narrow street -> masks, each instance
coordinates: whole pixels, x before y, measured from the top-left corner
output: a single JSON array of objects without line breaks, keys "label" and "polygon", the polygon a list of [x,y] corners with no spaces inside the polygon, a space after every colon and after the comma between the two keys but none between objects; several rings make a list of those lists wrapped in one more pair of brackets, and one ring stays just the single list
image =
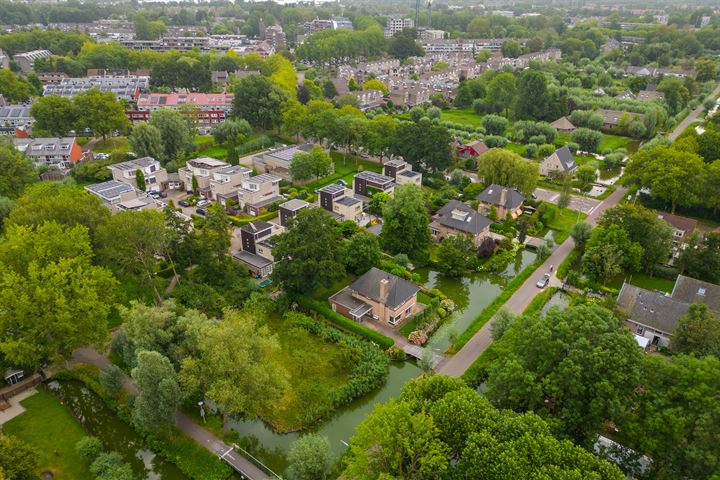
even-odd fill
[{"label": "narrow street", "polygon": [[[700,104],[696,109],[689,113],[687,117],[681,121],[678,125],[669,135],[669,139],[673,141],[692,123],[696,121],[700,113],[704,110],[704,106]],[[713,99],[720,94],[720,85],[719,83],[709,96],[709,97]]]}]

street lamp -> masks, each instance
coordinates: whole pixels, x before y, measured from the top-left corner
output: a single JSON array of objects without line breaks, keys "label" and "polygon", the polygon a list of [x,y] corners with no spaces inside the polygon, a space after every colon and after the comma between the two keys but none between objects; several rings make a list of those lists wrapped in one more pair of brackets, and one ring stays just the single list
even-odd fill
[{"label": "street lamp", "polygon": [[200,415],[203,420],[204,423],[206,423],[204,405],[204,401],[200,401],[199,400],[198,405],[200,409]]}]

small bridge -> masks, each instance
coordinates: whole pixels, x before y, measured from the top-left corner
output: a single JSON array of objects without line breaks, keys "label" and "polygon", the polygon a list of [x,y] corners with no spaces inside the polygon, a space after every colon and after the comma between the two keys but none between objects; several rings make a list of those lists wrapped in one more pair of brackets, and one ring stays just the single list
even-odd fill
[{"label": "small bridge", "polygon": [[[218,451],[218,457],[232,467],[243,479],[252,480],[267,480],[276,479],[281,480],[281,477],[275,473],[248,452],[237,445],[228,446],[222,443],[223,451]],[[235,451],[240,449],[240,452]]]},{"label": "small bridge", "polygon": [[403,351],[408,355],[418,360],[422,359],[424,354],[426,350],[430,352],[433,355],[431,365],[433,369],[444,359],[444,357],[429,350],[429,347],[424,348],[420,346],[408,343],[403,346]]}]

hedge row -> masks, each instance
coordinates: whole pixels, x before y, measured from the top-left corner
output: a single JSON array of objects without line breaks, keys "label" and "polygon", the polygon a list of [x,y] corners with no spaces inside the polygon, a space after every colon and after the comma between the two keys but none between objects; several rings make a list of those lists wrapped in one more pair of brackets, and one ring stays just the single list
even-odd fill
[{"label": "hedge row", "polygon": [[234,226],[241,227],[255,221],[266,221],[271,219],[277,217],[279,212],[276,209],[276,211],[264,213],[255,217],[247,218],[241,218],[233,216],[228,215],[227,218],[232,222]]},{"label": "hedge row", "polygon": [[356,334],[378,345],[383,349],[387,349],[394,345],[394,341],[390,338],[358,323],[353,321],[334,311],[326,303],[304,296],[298,296],[292,300],[304,309],[314,311],[325,317],[327,320],[346,331]]},{"label": "hedge row", "polygon": [[473,321],[469,326],[458,338],[452,346],[448,349],[448,353],[457,353],[480,329],[484,324],[494,316],[497,312],[532,274],[544,261],[544,259],[537,259],[509,282],[507,286],[500,295],[493,300]]}]

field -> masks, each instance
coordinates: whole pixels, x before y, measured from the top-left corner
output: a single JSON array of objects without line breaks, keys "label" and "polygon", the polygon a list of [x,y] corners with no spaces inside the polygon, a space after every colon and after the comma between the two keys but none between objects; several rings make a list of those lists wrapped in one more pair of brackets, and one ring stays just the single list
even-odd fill
[{"label": "field", "polygon": [[569,235],[572,226],[579,221],[587,217],[587,215],[582,213],[576,212],[566,208],[561,209],[557,209],[556,213],[553,219],[545,225],[545,226],[554,231],[554,238],[556,243],[559,244],[565,241]]},{"label": "field", "polygon": [[350,186],[355,175],[360,171],[366,170],[368,171],[381,172],[382,168],[380,164],[366,160],[357,158],[350,156],[346,159],[342,153],[332,151],[330,155],[335,165],[335,173],[316,181],[309,183],[307,186],[308,191],[311,192],[328,184],[343,180]]},{"label": "field", "polygon": [[112,153],[117,151],[120,152],[126,152],[130,151],[130,147],[128,141],[126,137],[110,137],[104,140],[100,139],[92,146],[92,151],[96,153]]},{"label": "field", "polygon": [[39,455],[38,479],[43,471],[51,471],[56,480],[90,480],[95,477],[89,472],[87,463],[74,449],[74,444],[86,435],[82,427],[67,411],[52,394],[40,387],[37,393],[21,402],[26,411],[3,425],[3,431],[7,434],[16,436],[35,447]]},{"label": "field", "polygon": [[[630,154],[638,148],[638,141],[628,137],[620,136],[611,134],[603,133],[603,139],[598,150],[601,152],[607,149],[613,150],[621,148],[626,148]],[[556,145],[562,145],[571,141],[571,133],[559,133],[555,142]]]},{"label": "field", "polygon": [[481,126],[482,116],[477,114],[470,108],[465,108],[463,109],[457,109],[443,110],[441,114],[440,120],[444,122],[445,121],[463,124],[464,125],[471,125],[475,127]]},{"label": "field", "polygon": [[656,290],[662,291],[668,293],[672,292],[675,282],[674,280],[664,279],[665,278],[652,277],[644,273],[633,273],[627,280],[622,275],[612,280],[609,284],[610,287],[620,289],[625,279],[631,284],[651,291]]}]

